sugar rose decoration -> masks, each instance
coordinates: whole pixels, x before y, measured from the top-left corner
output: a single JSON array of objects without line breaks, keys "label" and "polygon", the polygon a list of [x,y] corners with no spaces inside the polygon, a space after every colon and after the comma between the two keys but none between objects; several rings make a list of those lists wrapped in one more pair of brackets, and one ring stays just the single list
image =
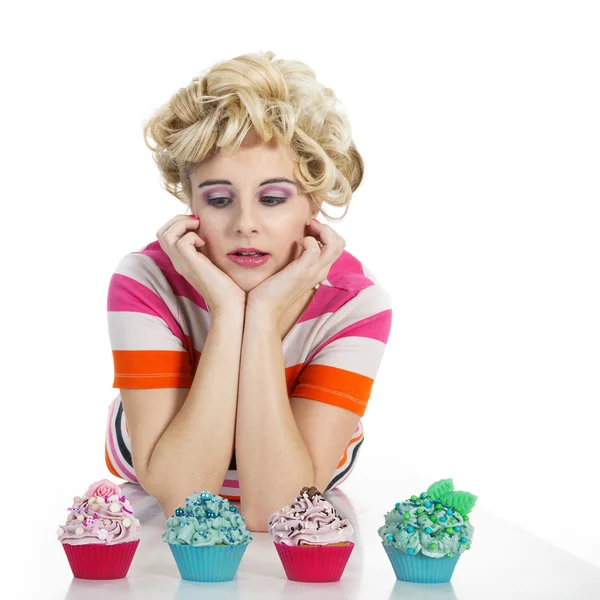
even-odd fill
[{"label": "sugar rose decoration", "polygon": [[121,491],[119,487],[115,484],[107,479],[103,479],[90,485],[85,495],[88,498],[92,498],[96,496],[103,497],[108,497],[116,495],[119,496],[121,495]]}]

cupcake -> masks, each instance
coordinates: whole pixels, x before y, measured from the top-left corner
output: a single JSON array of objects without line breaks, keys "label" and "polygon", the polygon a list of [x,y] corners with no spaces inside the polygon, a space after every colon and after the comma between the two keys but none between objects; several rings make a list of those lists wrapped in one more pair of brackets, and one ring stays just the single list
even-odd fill
[{"label": "cupcake", "polygon": [[118,579],[126,576],[139,543],[140,521],[134,517],[132,507],[117,485],[108,480],[104,479],[90,485],[83,497],[75,496],[65,524],[58,528],[57,534],[69,561],[74,577],[85,579]]},{"label": "cupcake", "polygon": [[288,579],[305,582],[334,582],[340,580],[354,546],[350,539],[353,533],[353,528],[349,521],[340,517],[336,510],[321,494],[315,487],[304,487],[292,503],[272,514],[269,519],[268,530],[274,539],[274,544]]},{"label": "cupcake", "polygon": [[201,494],[194,493],[185,499],[185,507],[176,508],[175,513],[166,522],[166,531],[162,536],[163,541],[168,543],[182,578],[186,580],[205,582],[220,582],[233,580],[248,544],[253,539],[236,507],[226,499],[204,490]]},{"label": "cupcake", "polygon": [[396,503],[394,508],[385,515],[385,524],[378,529],[378,533],[398,580],[417,583],[444,583],[450,581],[456,564],[462,553],[471,548],[473,528],[469,521],[468,513],[472,510],[477,497],[467,492],[454,491],[452,479],[445,479],[432,484],[420,497],[414,496],[402,503]]}]

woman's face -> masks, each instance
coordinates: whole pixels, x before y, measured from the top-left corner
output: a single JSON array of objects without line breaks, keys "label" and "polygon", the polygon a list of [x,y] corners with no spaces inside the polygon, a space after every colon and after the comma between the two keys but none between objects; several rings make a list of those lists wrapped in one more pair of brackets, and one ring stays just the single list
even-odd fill
[{"label": "woman's face", "polygon": [[[190,176],[192,194],[191,205],[193,213],[200,218],[200,226],[197,233],[207,243],[199,250],[217,266],[231,277],[241,289],[247,292],[297,258],[300,252],[295,241],[306,236],[305,224],[317,215],[317,211],[311,212],[308,196],[299,194],[293,181],[293,161],[286,148],[273,139],[268,143],[264,143],[253,131],[247,135],[238,152],[230,157],[217,155],[202,162]],[[253,248],[269,254],[268,260],[260,266],[250,267],[237,264],[229,258],[228,253],[240,248]],[[270,180],[284,178],[290,181],[264,183]]]}]

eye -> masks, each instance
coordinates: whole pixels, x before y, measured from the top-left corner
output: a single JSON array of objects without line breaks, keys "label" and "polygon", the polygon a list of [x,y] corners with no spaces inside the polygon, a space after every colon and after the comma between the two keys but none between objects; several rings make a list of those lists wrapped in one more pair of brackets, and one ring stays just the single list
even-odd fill
[{"label": "eye", "polygon": [[263,196],[262,200],[268,199],[266,200],[272,200],[276,201],[271,203],[272,202],[266,203],[266,204],[270,206],[274,206],[278,204],[282,204],[287,201],[287,197],[264,196]]},{"label": "eye", "polygon": [[219,197],[217,198],[211,198],[207,199],[207,203],[211,206],[218,208],[225,206],[225,204],[223,203],[218,202],[222,200],[228,201],[229,199],[230,198],[223,197]]},{"label": "eye", "polygon": [[[279,204],[282,204],[287,201],[288,197],[267,196],[263,196],[261,199],[265,205],[270,206],[275,206]],[[227,197],[219,197],[215,198],[208,198],[207,202],[210,206],[214,206],[216,208],[223,208],[228,204],[230,199]],[[269,202],[264,202],[266,200]]]}]

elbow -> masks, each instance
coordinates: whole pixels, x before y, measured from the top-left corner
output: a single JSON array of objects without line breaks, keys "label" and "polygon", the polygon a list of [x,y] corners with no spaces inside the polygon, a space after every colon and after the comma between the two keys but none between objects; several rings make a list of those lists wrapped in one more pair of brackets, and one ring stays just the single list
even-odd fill
[{"label": "elbow", "polygon": [[257,512],[255,513],[250,513],[246,516],[244,514],[244,518],[246,526],[251,532],[260,533],[264,532],[268,532],[268,522],[270,515],[265,515]]}]

